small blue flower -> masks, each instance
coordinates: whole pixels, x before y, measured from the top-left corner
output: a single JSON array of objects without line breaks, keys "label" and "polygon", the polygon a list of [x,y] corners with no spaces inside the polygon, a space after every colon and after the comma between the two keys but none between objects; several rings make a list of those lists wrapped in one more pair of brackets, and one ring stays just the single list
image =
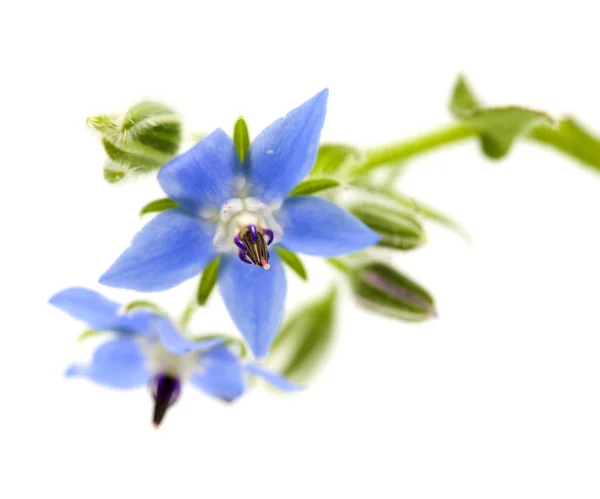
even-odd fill
[{"label": "small blue flower", "polygon": [[51,297],[50,303],[95,329],[115,332],[116,336],[99,346],[93,356],[91,363],[86,365],[73,365],[67,369],[67,376],[83,376],[103,386],[120,389],[132,389],[149,385],[155,403],[153,421],[155,425],[160,424],[168,408],[178,400],[184,382],[188,382],[205,393],[228,402],[235,400],[247,390],[247,374],[260,377],[276,388],[287,391],[296,391],[301,388],[282,376],[254,363],[243,363],[239,357],[224,345],[220,338],[196,342],[184,338],[167,318],[146,310],[135,311],[131,314],[121,314],[122,306],[105,298],[96,292],[82,288],[69,288]]},{"label": "small blue flower", "polygon": [[158,291],[170,288],[198,274],[218,254],[223,254],[219,270],[219,287],[229,313],[256,356],[260,359],[267,354],[282,319],[287,286],[282,263],[276,252],[268,251],[271,246],[279,244],[292,251],[323,257],[330,257],[356,252],[377,243],[379,235],[334,203],[317,197],[305,196],[287,197],[292,189],[308,174],[316,159],[320,134],[325,118],[328,91],[324,90],[268,127],[252,142],[242,166],[231,138],[222,130],[217,130],[161,169],[157,178],[166,194],[180,205],[158,215],[137,234],[129,247],[100,279],[101,284],[141,291]]}]

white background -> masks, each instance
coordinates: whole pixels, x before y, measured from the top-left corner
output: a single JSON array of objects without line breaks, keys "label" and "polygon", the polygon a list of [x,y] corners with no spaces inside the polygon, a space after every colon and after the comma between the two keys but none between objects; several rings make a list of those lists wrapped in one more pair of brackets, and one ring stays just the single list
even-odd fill
[{"label": "white background", "polygon": [[[600,177],[541,147],[520,143],[505,162],[490,164],[473,141],[417,159],[403,181],[404,191],[444,209],[463,223],[474,237],[471,246],[440,228],[431,226],[427,248],[398,258],[400,266],[436,293],[441,319],[414,327],[370,316],[344,301],[339,349],[319,378],[301,395],[282,397],[261,388],[231,407],[187,389],[158,432],[150,425],[150,401],[147,392],[119,393],[61,376],[68,363],[87,360],[94,345],[74,344],[83,326],[45,304],[50,295],[68,285],[99,287],[97,280],[142,224],[135,210],[161,193],[152,180],[111,187],[102,181],[102,152],[97,138],[84,126],[87,115],[122,110],[140,98],[162,99],[182,112],[189,132],[230,126],[241,112],[254,133],[327,85],[332,93],[323,138],[371,146],[422,132],[449,122],[446,102],[456,73],[463,70],[489,104],[523,104],[559,115],[569,111],[600,131],[597,12],[592,2],[460,2],[236,2],[56,2],[10,2],[0,7],[1,93],[2,340],[0,351],[0,497],[124,498],[195,497],[302,498],[313,497],[442,498],[597,498],[600,494],[600,382],[599,253]],[[292,277],[289,305],[325,286],[335,275],[311,260],[312,288]],[[217,295],[208,310],[195,318],[197,331],[234,330]],[[153,298],[173,310],[193,293],[195,281]],[[104,290],[117,300],[131,300],[134,293]]]}]

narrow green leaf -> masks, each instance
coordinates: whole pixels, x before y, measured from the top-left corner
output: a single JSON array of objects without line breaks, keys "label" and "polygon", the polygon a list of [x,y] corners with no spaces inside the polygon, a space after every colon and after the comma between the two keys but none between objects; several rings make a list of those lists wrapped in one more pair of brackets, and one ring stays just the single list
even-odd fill
[{"label": "narrow green leaf", "polygon": [[532,139],[540,143],[551,146],[589,166],[597,172],[600,172],[600,142],[599,138],[586,129],[573,118],[568,117],[559,121],[556,127],[552,127],[545,125],[541,125],[532,129],[529,135]]},{"label": "narrow green leaf", "polygon": [[163,313],[159,306],[150,301],[142,300],[134,300],[126,305],[123,309],[125,312],[129,312],[132,310],[140,308],[145,309],[151,310],[162,315]]},{"label": "narrow green leaf", "polygon": [[180,321],[180,325],[183,330],[187,327],[198,307],[197,303],[194,301],[186,306],[181,316]]},{"label": "narrow green leaf", "polygon": [[247,125],[244,119],[241,116],[236,122],[234,128],[234,133],[233,140],[239,156],[240,162],[243,164],[245,158],[250,144],[249,134]]},{"label": "narrow green leaf", "polygon": [[104,333],[106,333],[105,332],[92,329],[88,329],[80,334],[77,339],[78,342],[81,342],[93,337],[95,337]]},{"label": "narrow green leaf", "polygon": [[317,371],[331,347],[335,337],[335,310],[336,290],[332,289],[329,293],[297,310],[283,325],[275,339],[267,364],[294,382],[302,384],[311,378]]},{"label": "narrow green leaf", "polygon": [[207,301],[217,281],[218,273],[218,269],[220,261],[220,257],[215,257],[205,268],[201,276],[197,293],[197,301],[198,305],[203,306]]},{"label": "narrow green leaf", "polygon": [[291,191],[290,196],[310,195],[325,190],[341,186],[341,184],[338,180],[331,178],[310,178],[303,181],[299,184]]},{"label": "narrow green leaf", "polygon": [[346,164],[358,159],[361,153],[354,147],[342,144],[322,144],[319,148],[317,158],[314,166],[309,175],[312,177],[324,177],[333,176],[340,172]]},{"label": "narrow green leaf", "polygon": [[307,279],[307,273],[305,268],[300,258],[294,253],[279,246],[275,246],[275,249],[283,262],[287,265],[302,279],[306,281]]},{"label": "narrow green leaf", "polygon": [[151,213],[159,212],[179,206],[176,202],[168,198],[163,198],[156,200],[152,201],[147,204],[140,210],[139,215],[142,216],[146,214]]}]

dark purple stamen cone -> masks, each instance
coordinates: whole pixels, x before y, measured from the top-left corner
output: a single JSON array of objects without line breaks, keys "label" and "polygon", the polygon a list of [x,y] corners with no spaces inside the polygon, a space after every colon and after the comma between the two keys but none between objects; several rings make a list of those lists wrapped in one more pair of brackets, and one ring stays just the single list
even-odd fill
[{"label": "dark purple stamen cone", "polygon": [[155,401],[153,416],[153,424],[157,427],[160,425],[166,413],[168,408],[178,400],[181,390],[181,385],[180,380],[165,373],[156,375],[153,379],[151,387],[153,397]]},{"label": "dark purple stamen cone", "polygon": [[254,225],[249,225],[240,232],[238,236],[234,237],[233,241],[240,250],[238,254],[240,259],[244,262],[254,264],[266,270],[270,269],[269,258],[270,256],[267,248],[273,240],[274,236],[273,231],[269,229],[259,229]]}]

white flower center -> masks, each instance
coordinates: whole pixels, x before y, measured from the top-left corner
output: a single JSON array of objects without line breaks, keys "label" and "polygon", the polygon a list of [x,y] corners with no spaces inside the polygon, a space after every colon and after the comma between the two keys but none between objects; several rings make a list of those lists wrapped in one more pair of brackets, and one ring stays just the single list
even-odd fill
[{"label": "white flower center", "polygon": [[251,197],[238,197],[229,200],[221,206],[218,216],[217,223],[217,230],[214,239],[214,244],[216,249],[221,252],[230,252],[239,250],[233,241],[236,236],[250,225],[254,225],[260,231],[264,229],[269,229],[273,231],[274,235],[273,243],[280,241],[283,235],[283,231],[280,225],[275,220],[274,213],[280,206],[268,206],[256,199]]},{"label": "white flower center", "polygon": [[199,360],[200,352],[191,352],[180,355],[176,355],[165,348],[158,342],[146,343],[142,348],[147,358],[147,365],[153,374],[166,374],[183,381],[188,380],[192,375],[196,371],[200,368]]}]

